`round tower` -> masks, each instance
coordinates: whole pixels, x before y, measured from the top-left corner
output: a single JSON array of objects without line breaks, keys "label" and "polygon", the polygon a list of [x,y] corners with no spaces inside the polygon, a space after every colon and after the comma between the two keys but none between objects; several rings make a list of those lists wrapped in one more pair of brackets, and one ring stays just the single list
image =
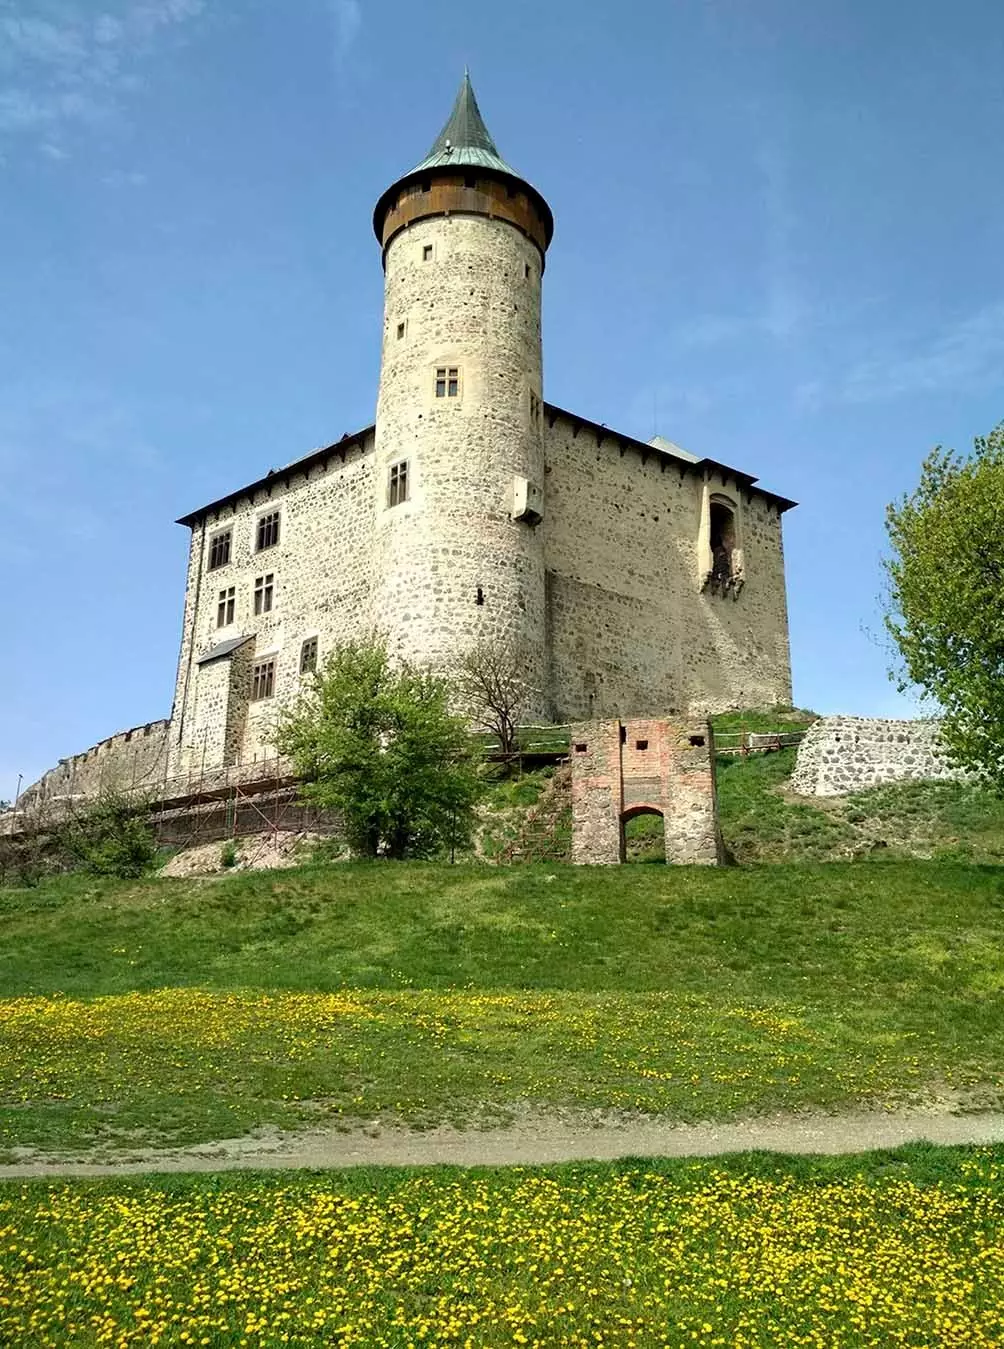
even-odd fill
[{"label": "round tower", "polygon": [[554,219],[543,197],[502,159],[482,120],[467,73],[450,117],[426,158],[384,192],[374,210],[374,227],[383,250],[385,301],[382,357],[376,423],[375,625],[388,636],[391,648],[410,659],[444,670],[458,654],[480,641],[516,641],[527,654],[536,694],[526,712],[535,720],[547,716],[544,560],[540,530],[544,482],[541,327],[541,281]]}]

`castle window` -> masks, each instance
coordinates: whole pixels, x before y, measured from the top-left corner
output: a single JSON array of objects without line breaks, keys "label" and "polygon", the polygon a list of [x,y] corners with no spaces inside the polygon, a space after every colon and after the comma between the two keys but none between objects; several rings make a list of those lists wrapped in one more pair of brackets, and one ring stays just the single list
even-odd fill
[{"label": "castle window", "polygon": [[406,322],[399,322],[397,325],[397,339],[400,340],[404,338],[406,330]]},{"label": "castle window", "polygon": [[210,543],[208,569],[213,570],[230,562],[232,530],[228,529],[212,536]]},{"label": "castle window", "polygon": [[710,540],[712,556],[712,566],[711,579],[713,584],[724,585],[731,580],[733,573],[733,552],[736,541],[734,512],[723,502],[713,500],[710,504]]},{"label": "castle window", "polygon": [[636,743],[636,751],[647,751],[648,749],[649,743],[647,739],[639,739]]},{"label": "castle window", "polygon": [[530,413],[531,423],[536,424],[539,422],[541,410],[541,400],[531,388],[529,395]]},{"label": "castle window", "polygon": [[305,640],[302,644],[300,658],[300,675],[317,670],[318,640],[316,636]]},{"label": "castle window", "polygon": [[476,597],[475,601],[477,606],[483,606],[485,601],[483,588],[479,585],[476,590]]},{"label": "castle window", "polygon": [[217,622],[217,627],[223,627],[233,622],[235,611],[235,587],[231,587],[219,591],[218,601]]},{"label": "castle window", "polygon": [[531,268],[529,263],[525,263],[524,268],[524,275],[525,279],[529,279],[531,275]]},{"label": "castle window", "polygon": [[457,397],[459,392],[459,367],[438,367],[436,371],[435,393],[437,397]]},{"label": "castle window", "polygon": [[468,189],[474,189],[476,186],[476,177],[472,174],[464,174],[464,186]]},{"label": "castle window", "polygon": [[261,551],[277,544],[279,540],[280,514],[277,510],[260,517],[258,521],[256,540],[256,551]]},{"label": "castle window", "polygon": [[273,608],[274,592],[274,573],[269,573],[255,579],[254,600],[254,615],[259,615],[270,612]]},{"label": "castle window", "polygon": [[422,260],[426,262],[432,260],[433,256],[433,244],[424,244],[422,252]]},{"label": "castle window", "polygon": [[390,466],[388,481],[388,496],[387,501],[388,507],[394,507],[407,501],[409,494],[408,469],[408,461],[400,461]]},{"label": "castle window", "polygon": [[271,657],[265,660],[255,663],[252,668],[252,690],[251,697],[252,701],[257,701],[274,696],[275,670],[275,658]]}]

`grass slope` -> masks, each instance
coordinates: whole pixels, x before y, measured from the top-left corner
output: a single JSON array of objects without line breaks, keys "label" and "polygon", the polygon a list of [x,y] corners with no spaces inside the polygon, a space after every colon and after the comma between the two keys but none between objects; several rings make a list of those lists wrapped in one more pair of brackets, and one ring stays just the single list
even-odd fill
[{"label": "grass slope", "polygon": [[502,1111],[508,1102],[641,1108],[682,1118],[896,1097],[951,1084],[993,1100],[1004,1072],[1004,875],[995,868],[933,863],[846,864],[720,870],[631,867],[608,871],[555,866],[497,869],[469,866],[358,864],[232,875],[199,883],[159,880],[127,884],[68,879],[28,892],[0,892],[0,1014],[0,1135],[5,1143],[79,1147],[86,1139],[186,1141],[237,1132],[268,1121],[288,1124],[375,1114],[420,1121]]},{"label": "grass slope", "polygon": [[0,1342],[27,1346],[49,1344],[308,1346],[521,1345],[719,1346],[806,1345],[999,1345],[1004,1337],[1004,1258],[998,1236],[1004,1217],[1004,1150],[912,1148],[851,1159],[785,1159],[752,1156],[709,1162],[639,1162],[458,1173],[450,1170],[196,1177],[0,1187]]}]

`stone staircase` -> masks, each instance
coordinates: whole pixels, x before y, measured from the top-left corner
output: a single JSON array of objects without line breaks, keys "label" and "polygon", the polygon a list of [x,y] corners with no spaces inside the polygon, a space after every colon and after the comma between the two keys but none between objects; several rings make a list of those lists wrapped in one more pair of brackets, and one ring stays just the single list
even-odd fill
[{"label": "stone staircase", "polygon": [[514,837],[501,848],[496,860],[500,863],[567,862],[571,856],[571,764],[565,762],[560,764],[546,784],[537,803],[527,810]]}]

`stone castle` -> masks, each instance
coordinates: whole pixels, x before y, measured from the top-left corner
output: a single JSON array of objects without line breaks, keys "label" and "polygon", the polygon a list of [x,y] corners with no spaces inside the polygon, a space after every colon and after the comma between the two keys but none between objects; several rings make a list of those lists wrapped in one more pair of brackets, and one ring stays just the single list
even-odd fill
[{"label": "stone castle", "polygon": [[544,197],[501,157],[482,117],[466,74],[451,115],[427,156],[381,195],[372,217],[386,272],[382,354],[375,423],[249,483],[181,518],[191,533],[181,648],[171,720],[114,740],[145,743],[143,781],[248,763],[275,755],[270,740],[277,707],[295,697],[303,679],[341,640],[379,631],[399,655],[445,670],[467,645],[499,638],[519,644],[531,664],[533,695],[527,721],[561,722],[790,703],[791,689],[781,517],[794,503],[759,486],[750,474],[687,452],[661,437],[642,442],[544,400],[540,300],[554,217]]}]

